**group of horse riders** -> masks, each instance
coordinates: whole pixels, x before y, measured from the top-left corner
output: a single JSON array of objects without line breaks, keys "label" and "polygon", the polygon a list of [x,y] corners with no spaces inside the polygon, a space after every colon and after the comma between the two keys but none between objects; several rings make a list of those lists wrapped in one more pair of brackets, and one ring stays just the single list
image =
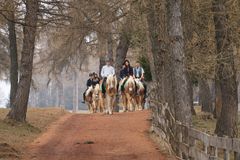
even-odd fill
[{"label": "group of horse riders", "polygon": [[[136,66],[134,67],[131,66],[129,60],[126,59],[122,65],[122,70],[121,68],[119,78],[121,83],[117,84],[117,90],[120,92],[124,92],[124,87],[129,78],[130,77],[134,79],[135,86],[134,91],[135,89],[135,94],[139,94],[137,92],[137,88],[136,81],[140,82],[144,88],[144,100],[146,97],[146,85],[144,82],[144,70],[141,66],[139,62],[136,62]],[[115,70],[113,66],[112,67],[111,62],[108,58],[106,61],[106,65],[103,66],[100,73],[100,74],[102,78],[101,80],[97,73],[94,72],[89,74],[89,78],[90,77],[87,81],[87,90],[84,92],[83,97],[84,101],[82,102],[85,103],[86,93],[86,92],[90,86],[91,87],[94,88],[97,84],[100,85],[101,90],[101,91],[103,94],[104,97],[106,93],[106,85],[107,77],[111,75],[114,75],[115,77]],[[100,84],[100,83],[102,79],[102,83]]]}]

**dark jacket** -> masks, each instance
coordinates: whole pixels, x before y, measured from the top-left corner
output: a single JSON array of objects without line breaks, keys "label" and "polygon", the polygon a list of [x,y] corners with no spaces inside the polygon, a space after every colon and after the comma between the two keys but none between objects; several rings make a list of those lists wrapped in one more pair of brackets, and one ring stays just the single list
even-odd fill
[{"label": "dark jacket", "polygon": [[120,71],[120,78],[122,79],[128,76],[133,76],[133,69],[130,65],[129,67],[126,68],[126,67]]},{"label": "dark jacket", "polygon": [[87,87],[88,87],[92,86],[93,82],[92,79],[88,79],[87,82]]},{"label": "dark jacket", "polygon": [[98,78],[94,79],[93,78],[92,83],[93,87],[97,86],[95,85],[98,84],[100,83],[100,79]]}]

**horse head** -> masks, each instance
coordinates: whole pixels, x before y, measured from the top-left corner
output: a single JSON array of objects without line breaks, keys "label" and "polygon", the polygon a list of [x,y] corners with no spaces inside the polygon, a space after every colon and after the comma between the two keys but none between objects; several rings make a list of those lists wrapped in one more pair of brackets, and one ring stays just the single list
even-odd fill
[{"label": "horse head", "polygon": [[98,84],[97,83],[93,91],[93,98],[98,99],[99,99],[100,89],[100,85]]},{"label": "horse head", "polygon": [[112,93],[116,92],[117,88],[117,80],[116,75],[109,75],[107,78],[107,83],[106,81],[107,86],[106,84],[107,88],[106,86],[108,92],[111,93]]},{"label": "horse head", "polygon": [[126,84],[127,89],[130,95],[131,94],[135,94],[135,88],[136,90],[135,82],[132,76],[130,76],[127,81]]},{"label": "horse head", "polygon": [[92,100],[93,88],[91,85],[87,90],[85,96],[86,94],[86,100],[88,103],[92,103]]}]

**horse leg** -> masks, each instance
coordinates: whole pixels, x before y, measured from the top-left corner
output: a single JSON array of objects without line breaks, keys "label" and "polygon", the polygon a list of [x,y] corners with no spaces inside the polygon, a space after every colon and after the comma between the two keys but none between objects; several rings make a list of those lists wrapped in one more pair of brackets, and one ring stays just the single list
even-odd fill
[{"label": "horse leg", "polygon": [[90,103],[88,103],[89,112],[92,113],[92,107]]},{"label": "horse leg", "polygon": [[138,110],[142,110],[142,97],[143,96],[139,95],[138,100]]},{"label": "horse leg", "polygon": [[94,111],[95,114],[97,111],[97,105],[96,100],[93,107]]},{"label": "horse leg", "polygon": [[93,100],[92,105],[92,113],[95,113],[95,107],[96,103],[95,105],[95,100]]},{"label": "horse leg", "polygon": [[127,97],[128,107],[128,108],[132,113],[133,109],[132,98],[129,94]]},{"label": "horse leg", "polygon": [[135,99],[136,105],[135,110],[138,110],[139,108],[139,96],[137,96],[135,97],[136,101]]},{"label": "horse leg", "polygon": [[88,102],[88,109],[90,113],[91,111],[90,102],[89,104]]},{"label": "horse leg", "polygon": [[102,112],[104,112],[106,110],[105,105],[105,99],[103,97],[101,101],[100,104],[101,102]]},{"label": "horse leg", "polygon": [[123,112],[126,112],[126,103],[125,96],[123,95],[121,95],[122,102],[122,106]]},{"label": "horse leg", "polygon": [[110,111],[109,109],[110,104],[109,100],[110,102],[110,98],[107,94],[106,97],[106,113],[109,114],[109,110]]},{"label": "horse leg", "polygon": [[109,108],[109,113],[110,115],[113,114],[113,97],[110,97],[110,101],[109,99],[110,103]]},{"label": "horse leg", "polygon": [[136,109],[136,106],[134,97],[131,97],[132,112],[133,111],[137,110]]},{"label": "horse leg", "polygon": [[110,106],[109,110],[110,108],[109,114],[113,114],[113,110],[115,99],[114,97],[110,97],[110,104],[109,108]]},{"label": "horse leg", "polygon": [[142,94],[140,103],[141,107],[141,110],[144,110],[144,95],[143,96]]},{"label": "horse leg", "polygon": [[101,111],[100,104],[100,99],[98,99],[97,102],[96,108],[96,112],[101,112],[100,109]]}]

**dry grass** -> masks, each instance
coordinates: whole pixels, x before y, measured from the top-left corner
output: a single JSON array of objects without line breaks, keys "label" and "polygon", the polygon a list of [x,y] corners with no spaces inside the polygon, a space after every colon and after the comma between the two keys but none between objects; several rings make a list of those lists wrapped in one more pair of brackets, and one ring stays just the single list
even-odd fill
[{"label": "dry grass", "polygon": [[196,109],[195,110],[197,114],[196,116],[193,116],[193,126],[197,129],[201,131],[205,132],[209,134],[214,134],[214,132],[216,124],[216,119],[210,118],[205,118],[205,116],[207,116],[205,113],[201,112],[201,108],[202,107],[198,106],[194,108]]},{"label": "dry grass", "polygon": [[[213,118],[212,114],[210,119],[209,116],[209,115],[210,114],[201,112],[201,106],[197,106],[196,105],[195,110],[197,114],[196,116],[193,116],[193,126],[197,129],[201,131],[205,132],[211,135],[213,135],[215,130],[217,120]],[[238,128],[240,128],[240,121],[238,121]],[[238,119],[240,119],[240,115],[238,115]],[[240,135],[240,130],[238,130],[239,133],[238,134]]]},{"label": "dry grass", "polygon": [[49,125],[60,117],[67,113],[63,110],[55,108],[39,109],[33,108],[35,109],[29,109],[28,112],[27,117],[27,121],[28,123],[23,124],[17,123],[13,123],[4,121],[4,119],[9,110],[5,109],[0,109],[0,159],[3,158],[13,158],[15,159],[20,156],[22,151],[23,151],[27,144],[31,142],[41,133],[46,130]]}]

